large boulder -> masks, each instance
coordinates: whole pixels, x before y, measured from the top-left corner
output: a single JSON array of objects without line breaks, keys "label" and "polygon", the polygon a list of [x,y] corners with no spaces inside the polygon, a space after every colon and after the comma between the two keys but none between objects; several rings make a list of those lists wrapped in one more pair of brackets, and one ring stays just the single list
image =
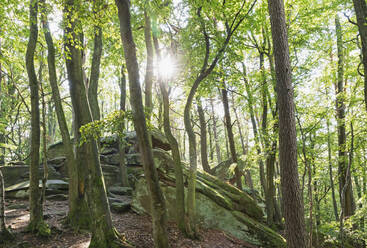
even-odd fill
[{"label": "large boulder", "polygon": [[[285,241],[283,237],[271,229],[266,225],[263,210],[261,204],[256,201],[248,194],[226,183],[215,177],[203,172],[198,172],[196,182],[196,195],[197,221],[205,228],[219,229],[244,241],[255,246],[264,247],[285,247]],[[174,221],[176,212],[175,185],[175,181],[174,174],[171,167],[167,169],[166,165],[173,159],[164,158],[165,154],[159,150],[160,156],[156,156],[158,151],[154,152],[160,178],[160,183],[166,202],[169,220]],[[133,195],[132,207],[135,212],[142,213],[151,213],[150,197],[144,177],[141,177],[136,183]],[[184,168],[184,174],[185,180],[187,182],[188,170]]]},{"label": "large boulder", "polygon": [[[7,198],[19,198],[21,199],[28,198],[29,194],[29,188],[30,184],[28,180],[14,185],[5,188],[5,194]],[[52,179],[54,180],[47,180],[46,187],[46,195],[65,194],[67,194],[68,187],[68,183],[62,180]],[[40,180],[39,183],[39,187],[42,188],[42,180]]]},{"label": "large boulder", "polygon": [[[19,165],[15,166],[4,166],[0,167],[1,172],[2,171],[4,178],[5,187],[19,183],[25,181],[29,179],[29,166],[27,165]],[[63,179],[64,177],[63,175],[56,171],[56,170],[52,165],[48,164],[48,178],[51,179]],[[39,177],[42,178],[43,176],[43,166],[39,166]]]}]

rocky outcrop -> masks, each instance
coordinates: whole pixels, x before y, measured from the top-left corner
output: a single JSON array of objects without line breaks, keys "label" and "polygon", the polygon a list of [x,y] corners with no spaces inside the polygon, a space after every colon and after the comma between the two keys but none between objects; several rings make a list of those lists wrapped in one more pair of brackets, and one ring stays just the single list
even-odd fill
[{"label": "rocky outcrop", "polygon": [[[255,247],[285,247],[285,239],[265,225],[263,200],[255,193],[248,189],[240,190],[225,182],[228,178],[228,167],[232,163],[227,161],[213,170],[217,177],[198,170],[196,181],[196,194],[197,220],[201,227],[219,229],[250,244]],[[125,137],[126,143],[125,149],[128,175],[131,188],[120,187],[119,174],[119,162],[117,136],[104,137],[100,141],[100,157],[111,210],[116,213],[123,213],[131,208],[135,211],[142,214],[150,213],[150,199],[145,180],[135,132],[128,132]],[[174,221],[176,212],[175,199],[175,177],[173,169],[173,159],[167,151],[170,147],[163,134],[156,130],[152,133],[153,153],[163,193],[166,200],[169,220]],[[48,165],[50,174],[46,191],[48,200],[64,200],[67,196],[67,164],[63,152],[62,142],[50,146]],[[4,174],[7,185],[6,192],[7,197],[17,197],[24,198],[28,197],[28,175],[29,168],[25,166],[10,166],[1,168],[6,170]],[[186,186],[188,171],[183,163],[185,184]],[[64,181],[52,180],[63,177]],[[43,173],[42,168],[39,173]]]},{"label": "rocky outcrop", "polygon": [[[257,202],[251,195],[232,186],[204,172],[198,172],[196,184],[197,185],[196,192],[197,220],[200,225],[206,228],[210,228],[219,229],[244,241],[255,246],[264,247],[285,247],[285,239],[267,226],[266,227],[262,204]],[[173,221],[175,220],[176,209],[175,202],[175,179],[171,164],[169,166],[170,161],[169,156],[164,159],[164,152],[156,150],[154,154],[157,162],[161,185],[162,190],[166,201],[168,213],[168,218]],[[150,199],[146,184],[144,177],[141,177],[136,183],[133,195],[132,209],[139,213],[150,213]],[[187,181],[188,170],[184,169],[185,181]],[[157,153],[162,154],[157,157]]]}]

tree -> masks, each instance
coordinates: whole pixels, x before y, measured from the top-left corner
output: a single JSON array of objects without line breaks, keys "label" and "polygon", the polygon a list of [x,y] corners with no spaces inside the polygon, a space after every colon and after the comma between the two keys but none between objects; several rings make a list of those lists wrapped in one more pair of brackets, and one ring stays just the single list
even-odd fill
[{"label": "tree", "polygon": [[78,145],[76,147],[76,158],[79,165],[84,167],[77,173],[82,172],[78,176],[84,179],[82,186],[84,187],[90,218],[90,227],[92,234],[91,241],[89,247],[96,247],[100,248],[109,247],[127,247],[129,246],[119,235],[113,225],[101,167],[99,159],[97,144],[94,139],[87,140],[87,142],[81,143],[80,127],[93,121],[88,102],[86,89],[84,84],[82,66],[82,55],[78,45],[80,44],[80,22],[77,17],[77,11],[81,4],[73,0],[69,0],[64,3],[64,18],[70,22],[65,27],[65,46],[67,53],[66,60],[66,64],[69,82],[70,93],[75,116],[75,138]]},{"label": "tree", "polygon": [[41,199],[42,199],[39,187],[39,177],[38,173],[39,163],[40,139],[40,121],[39,98],[39,84],[35,70],[34,60],[34,56],[36,48],[38,32],[37,22],[38,8],[38,0],[32,0],[30,3],[30,29],[29,40],[26,53],[26,65],[31,95],[31,154],[30,177],[30,220],[28,228],[31,232],[37,233],[43,236],[47,236],[51,233],[48,227],[43,220],[43,209]]},{"label": "tree", "polygon": [[99,0],[93,0],[93,13],[98,23],[94,26],[94,44],[91,67],[90,78],[88,86],[88,99],[93,119],[94,120],[100,120],[100,111],[98,103],[98,84],[100,73],[100,67],[102,54],[103,42],[102,44],[103,33],[102,28],[100,22],[101,17],[100,13],[103,6],[103,1]]},{"label": "tree", "polygon": [[211,172],[208,160],[207,145],[207,136],[206,123],[204,111],[202,107],[201,100],[199,99],[197,99],[197,109],[199,117],[200,129],[200,144],[201,156],[201,160],[202,166],[205,172],[210,173],[212,173]]},{"label": "tree", "polygon": [[130,101],[132,108],[134,125],[139,142],[139,146],[142,156],[142,160],[144,168],[145,176],[151,197],[151,211],[153,226],[153,236],[155,247],[163,248],[168,247],[168,240],[166,226],[167,220],[165,203],[158,179],[157,171],[155,167],[150,140],[147,129],[146,122],[142,100],[142,96],[139,79],[139,69],[136,56],[135,44],[132,36],[130,10],[130,4],[128,0],[115,0],[118,10],[118,15],[120,23],[120,30],[121,38],[124,49],[124,54],[129,77]]},{"label": "tree", "polygon": [[3,243],[5,243],[14,239],[14,237],[12,233],[7,229],[5,219],[5,198],[4,181],[2,172],[0,169],[0,244]]},{"label": "tree", "polygon": [[67,165],[69,180],[69,204],[68,221],[71,226],[76,229],[81,228],[88,228],[89,223],[86,203],[82,197],[84,192],[78,192],[83,188],[79,186],[78,173],[78,166],[74,152],[74,146],[71,140],[61,100],[57,79],[55,56],[55,48],[52,36],[49,27],[46,9],[46,5],[45,0],[40,1],[41,7],[41,19],[48,52],[47,58],[48,64],[49,80],[52,91],[52,98],[55,104],[55,108],[60,132],[64,146],[65,154],[67,161]]},{"label": "tree", "polygon": [[285,228],[288,248],[306,248],[304,218],[304,207],[300,193],[297,163],[297,149],[296,128],[294,107],[291,69],[289,55],[288,39],[283,0],[269,0],[268,3],[271,25],[272,37],[274,49],[275,66],[277,83],[276,85],[279,105],[279,157],[283,203],[283,210],[285,221]]},{"label": "tree", "polygon": [[225,123],[227,131],[230,149],[231,154],[232,162],[237,164],[235,168],[235,172],[236,184],[239,189],[242,189],[242,175],[240,171],[237,156],[234,140],[234,135],[233,135],[231,118],[229,109],[228,94],[225,82],[223,80],[221,92],[222,92],[222,98],[225,116]]},{"label": "tree", "polygon": [[364,66],[364,71],[363,75],[364,79],[364,99],[366,108],[367,110],[367,18],[367,8],[366,1],[364,0],[353,0],[354,8],[356,14],[359,33],[362,45],[361,53],[363,68]]},{"label": "tree", "polygon": [[[345,96],[344,91],[344,64],[343,39],[341,27],[338,15],[336,16],[335,21],[337,40],[338,61],[337,82],[335,86],[336,90],[336,108],[338,131],[338,156],[339,188],[340,200],[342,208],[343,208],[344,216],[348,217],[354,214],[354,200],[353,196],[352,183],[346,183],[351,181],[351,175],[347,173],[348,162],[346,147],[346,138],[345,115],[345,105],[344,100]],[[343,190],[346,184],[347,186],[346,190]]]}]

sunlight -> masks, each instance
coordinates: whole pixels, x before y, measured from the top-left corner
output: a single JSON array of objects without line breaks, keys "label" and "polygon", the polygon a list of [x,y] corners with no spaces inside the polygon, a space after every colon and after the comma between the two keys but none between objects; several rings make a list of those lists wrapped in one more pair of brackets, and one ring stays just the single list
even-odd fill
[{"label": "sunlight", "polygon": [[172,78],[176,71],[176,68],[175,61],[171,56],[167,55],[166,54],[158,63],[158,68],[159,76],[160,74],[163,78],[164,79],[168,79]]}]

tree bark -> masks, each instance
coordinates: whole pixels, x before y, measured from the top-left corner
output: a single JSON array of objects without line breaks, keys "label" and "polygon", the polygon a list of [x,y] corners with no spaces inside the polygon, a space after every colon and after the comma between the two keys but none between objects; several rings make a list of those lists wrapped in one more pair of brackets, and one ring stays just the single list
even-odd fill
[{"label": "tree bark", "polygon": [[[97,24],[94,28],[94,45],[92,59],[90,78],[88,86],[88,99],[93,119],[94,120],[100,120],[100,111],[98,103],[98,84],[100,72],[100,68],[102,53],[103,45],[102,38],[102,27]],[[98,0],[94,0],[94,12],[98,12],[99,6],[100,4]]]},{"label": "tree bark", "polygon": [[202,106],[201,100],[199,99],[197,99],[197,108],[199,117],[200,127],[200,140],[201,160],[202,166],[204,170],[204,171],[210,174],[211,174],[211,171],[208,160],[207,143],[207,132],[205,116]]},{"label": "tree bark", "polygon": [[231,155],[233,163],[236,163],[235,171],[236,183],[237,187],[242,190],[242,180],[241,173],[239,167],[237,155],[236,151],[232,126],[231,118],[229,110],[228,95],[225,82],[223,82],[222,94],[222,98],[225,116],[225,123],[228,135],[228,139],[230,148]]},{"label": "tree bark", "polygon": [[328,164],[330,185],[332,194],[333,208],[335,219],[337,222],[339,219],[339,217],[337,205],[335,193],[334,181],[332,169],[332,158],[331,147],[332,143],[331,142],[330,125],[330,121],[331,120],[327,119],[327,132],[328,138],[327,136],[328,148]]},{"label": "tree bark", "polygon": [[367,8],[366,1],[364,0],[353,0],[354,8],[356,14],[359,33],[362,45],[361,58],[362,56],[362,62],[364,69],[363,78],[364,76],[364,96],[365,106],[367,110],[367,18]]},{"label": "tree bark", "polygon": [[30,221],[28,227],[30,231],[44,236],[48,236],[50,232],[43,220],[43,209],[41,203],[41,193],[39,187],[39,179],[38,170],[39,166],[40,138],[40,121],[39,98],[39,83],[36,75],[34,63],[34,56],[36,48],[38,33],[37,21],[38,9],[38,0],[32,0],[30,3],[30,31],[29,40],[26,53],[26,67],[29,80],[31,99],[31,149],[30,178],[30,189],[29,187],[30,195],[29,199],[30,205]]},{"label": "tree bark", "polygon": [[[343,188],[347,181],[351,181],[351,178],[347,178],[347,166],[348,168],[346,145],[346,138],[345,115],[345,105],[344,78],[344,55],[342,30],[338,16],[336,16],[335,21],[337,40],[338,64],[338,73],[336,88],[336,110],[338,130],[338,161],[339,183],[339,190],[340,194],[341,206],[344,206],[343,212],[345,217],[348,217],[354,214],[353,197],[352,183],[349,183],[345,191],[345,195],[342,196]],[[341,200],[344,199],[344,202]]]},{"label": "tree bark", "polygon": [[288,39],[283,0],[269,0],[268,4],[270,16],[273,43],[274,47],[275,66],[277,82],[277,91],[279,107],[279,158],[281,179],[282,193],[283,209],[285,221],[285,230],[288,248],[302,248],[306,247],[305,233],[304,208],[300,191],[297,163],[297,140],[293,96],[293,91],[291,73],[291,68],[289,54]]},{"label": "tree bark", "polygon": [[130,4],[128,0],[115,0],[118,10],[118,15],[120,23],[120,27],[121,39],[123,44],[126,63],[129,77],[130,95],[130,101],[132,109],[134,125],[139,143],[146,180],[151,197],[151,205],[153,228],[153,237],[155,247],[163,248],[168,247],[168,240],[166,227],[167,223],[166,208],[164,198],[159,184],[157,172],[154,163],[150,140],[147,129],[143,105],[142,102],[142,96],[139,79],[139,69],[136,56],[136,49],[132,34],[130,18]]}]

